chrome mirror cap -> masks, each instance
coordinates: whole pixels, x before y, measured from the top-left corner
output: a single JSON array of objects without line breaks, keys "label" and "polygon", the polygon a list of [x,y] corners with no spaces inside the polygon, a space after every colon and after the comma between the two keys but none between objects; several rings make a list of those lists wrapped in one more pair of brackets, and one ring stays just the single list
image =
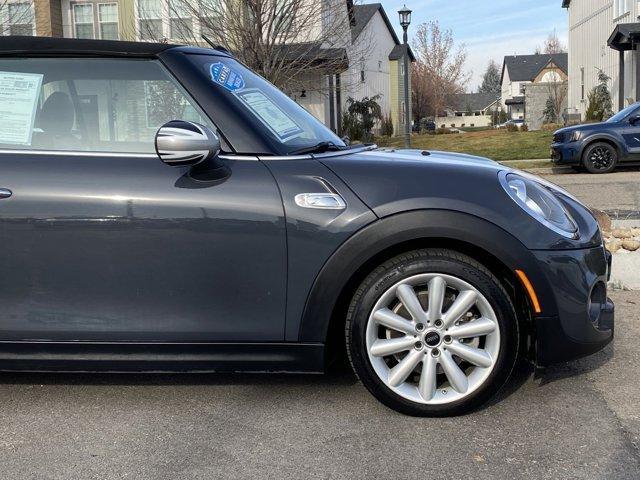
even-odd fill
[{"label": "chrome mirror cap", "polygon": [[162,126],[158,131],[155,138],[155,146],[157,154],[163,163],[174,167],[198,165],[215,158],[220,152],[220,141],[216,134],[208,127],[197,123],[179,120],[173,120]]}]

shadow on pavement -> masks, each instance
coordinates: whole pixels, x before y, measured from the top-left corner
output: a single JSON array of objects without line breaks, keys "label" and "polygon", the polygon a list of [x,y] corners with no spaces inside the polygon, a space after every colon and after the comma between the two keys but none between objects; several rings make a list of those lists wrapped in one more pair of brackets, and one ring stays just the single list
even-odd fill
[{"label": "shadow on pavement", "polygon": [[559,380],[582,375],[598,369],[607,363],[613,358],[614,352],[614,347],[610,344],[607,348],[595,354],[576,361],[569,362],[551,366],[545,369],[540,376],[540,381],[539,385],[543,386]]}]

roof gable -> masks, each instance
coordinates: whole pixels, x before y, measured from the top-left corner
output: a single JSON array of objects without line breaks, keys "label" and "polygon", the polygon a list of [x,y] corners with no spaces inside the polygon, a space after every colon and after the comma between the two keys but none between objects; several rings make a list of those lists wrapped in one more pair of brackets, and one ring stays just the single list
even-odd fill
[{"label": "roof gable", "polygon": [[566,74],[568,71],[568,53],[561,53],[559,54],[542,54],[524,55],[504,56],[502,79],[504,79],[505,70],[508,70],[509,77],[511,81],[533,81],[541,70],[547,67],[551,62]]},{"label": "roof gable", "polygon": [[[379,12],[395,44],[395,46],[389,55],[389,60],[396,60],[400,58],[404,55],[404,47],[399,40],[393,27],[381,3],[366,4],[354,5],[352,9],[354,21],[351,30],[353,43],[361,35],[365,28],[373,18]],[[415,61],[415,57],[410,47],[409,54],[411,61]]]}]

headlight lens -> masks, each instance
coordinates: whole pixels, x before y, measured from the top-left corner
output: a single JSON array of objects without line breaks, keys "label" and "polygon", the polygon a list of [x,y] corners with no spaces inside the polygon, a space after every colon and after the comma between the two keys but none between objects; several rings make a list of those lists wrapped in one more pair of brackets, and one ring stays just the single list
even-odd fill
[{"label": "headlight lens", "polygon": [[501,184],[510,197],[523,209],[541,223],[555,232],[565,237],[575,239],[578,232],[577,224],[558,199],[546,186],[532,179],[513,173],[502,173],[500,177]]},{"label": "headlight lens", "polygon": [[573,131],[571,134],[571,136],[569,142],[575,142],[579,140],[580,138],[580,131]]}]

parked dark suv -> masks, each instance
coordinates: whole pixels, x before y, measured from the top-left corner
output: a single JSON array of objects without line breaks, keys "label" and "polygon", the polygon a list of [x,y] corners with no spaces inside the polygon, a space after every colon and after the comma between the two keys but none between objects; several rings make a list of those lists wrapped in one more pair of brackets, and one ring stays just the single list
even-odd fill
[{"label": "parked dark suv", "polygon": [[554,133],[552,146],[552,161],[558,165],[569,165],[578,170],[585,170],[591,173],[610,173],[619,165],[640,165],[640,103],[635,103],[616,114],[603,123],[587,124],[560,129]]},{"label": "parked dark suv", "polygon": [[298,104],[222,50],[157,44],[1,37],[0,48],[0,370],[223,371],[320,372],[344,351],[364,385],[384,404],[410,415],[455,415],[483,404],[505,383],[520,355],[542,366],[594,353],[613,338],[613,305],[606,296],[610,257],[606,254],[596,220],[584,205],[556,185],[485,159],[439,152],[378,150],[375,146],[347,145]]}]

